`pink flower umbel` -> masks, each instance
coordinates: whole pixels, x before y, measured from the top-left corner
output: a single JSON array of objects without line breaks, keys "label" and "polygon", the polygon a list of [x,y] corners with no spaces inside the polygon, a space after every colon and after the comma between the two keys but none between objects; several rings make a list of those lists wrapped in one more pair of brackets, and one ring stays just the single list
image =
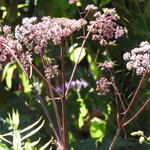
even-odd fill
[{"label": "pink flower umbel", "polygon": [[136,74],[139,75],[143,74],[146,71],[150,72],[150,46],[149,42],[145,41],[146,42],[141,42],[140,46],[138,47],[140,48],[133,48],[135,49],[131,50],[131,53],[128,52],[123,55],[123,58],[126,62],[127,60],[127,62],[126,66],[128,70],[134,69],[136,70]]},{"label": "pink flower umbel", "polygon": [[113,68],[114,64],[114,62],[110,61],[105,61],[104,63],[100,63],[99,66],[101,69],[102,70],[107,70]]},{"label": "pink flower umbel", "polygon": [[73,4],[79,1],[80,0],[69,0],[69,4]]},{"label": "pink flower umbel", "polygon": [[[117,14],[115,9],[106,9],[102,11],[104,12],[103,13],[99,12],[99,11],[95,13],[94,18],[95,16],[95,20],[90,22],[90,25],[88,27],[88,31],[91,30],[92,35],[92,39],[94,40],[98,40],[100,43],[100,45],[104,46],[108,45],[110,41],[112,41],[113,38],[117,39],[117,38],[121,37],[124,33],[124,32],[123,28],[119,25],[118,26],[117,22],[120,18]],[[114,40],[113,42],[115,42]]]},{"label": "pink flower umbel", "polygon": [[99,96],[100,95],[105,95],[110,92],[110,89],[109,88],[111,84],[112,83],[108,81],[107,78],[103,77],[99,79],[96,83],[96,90]]}]

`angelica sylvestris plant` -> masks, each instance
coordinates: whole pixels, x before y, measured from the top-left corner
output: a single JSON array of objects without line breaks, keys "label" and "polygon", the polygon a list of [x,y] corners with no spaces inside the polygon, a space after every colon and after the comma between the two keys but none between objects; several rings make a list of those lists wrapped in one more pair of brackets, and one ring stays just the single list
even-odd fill
[{"label": "angelica sylvestris plant", "polygon": [[[90,38],[90,34],[92,35],[92,39],[99,41],[100,45],[105,46],[111,42],[115,43],[115,39],[122,36],[124,33],[123,27],[120,26],[116,21],[120,18],[117,14],[115,9],[104,9],[101,13],[96,6],[92,5],[88,5],[85,9],[85,17],[78,20],[74,19],[62,18],[54,18],[47,16],[43,17],[40,21],[37,17],[25,18],[22,20],[22,24],[15,27],[14,33],[8,25],[1,26],[0,47],[0,62],[2,63],[10,61],[15,61],[24,73],[30,82],[35,93],[40,103],[55,134],[57,147],[60,150],[67,150],[67,131],[66,108],[66,101],[70,86],[76,71],[77,65],[80,59],[81,54],[85,46],[87,39]],[[79,56],[77,56],[77,60],[74,65],[69,81],[66,81],[65,68],[66,68],[65,63],[65,39],[76,31],[81,29],[84,31],[82,36],[80,36],[83,40],[80,51]],[[55,115],[57,122],[57,126],[54,126],[53,122],[42,97],[38,94],[37,90],[34,85],[32,77],[33,71],[45,82],[47,86],[49,91],[49,95],[47,95],[51,100],[54,110]],[[49,42],[52,42],[60,48],[60,52],[61,66],[58,66],[53,58],[49,58],[48,51],[47,52]],[[111,83],[115,80],[108,81],[104,77],[99,81],[97,81],[97,89],[98,93],[104,95],[108,93],[109,91],[108,87],[115,84]],[[34,55],[39,55],[43,67],[43,71],[38,70],[34,63]],[[52,80],[58,79],[56,78],[60,77],[61,85],[62,88],[61,92],[52,84]],[[94,13],[94,19],[88,23],[86,20],[87,15],[92,11]],[[58,110],[56,99],[61,102],[61,114]],[[102,67],[109,69],[106,65],[110,66],[113,64],[109,63]],[[68,1],[72,4],[78,1]],[[67,87],[65,85],[66,82],[68,82]],[[57,69],[60,68],[60,71]]]},{"label": "angelica sylvestris plant", "polygon": [[[117,129],[116,134],[109,148],[109,150],[112,150],[114,147],[114,145],[119,136],[122,129],[130,123],[137,117],[139,116],[139,115],[150,101],[150,98],[148,98],[135,114],[130,118],[128,118],[128,114],[131,110],[132,107],[136,100],[138,94],[139,94],[141,87],[142,86],[146,76],[149,73],[150,69],[150,46],[149,42],[145,41],[146,42],[141,42],[140,46],[138,48],[134,48],[131,52],[128,52],[123,55],[123,59],[128,62],[127,63],[126,66],[128,70],[134,69],[137,75],[141,75],[142,76],[140,81],[136,89],[130,102],[128,106],[125,106],[123,96],[121,95],[116,83],[114,75],[112,70],[113,66],[114,63],[112,61],[108,62],[100,63],[99,65],[100,69],[109,73],[110,77],[109,79],[102,77],[96,82],[97,87],[96,90],[99,95],[106,95],[109,91],[110,93],[110,89],[113,89],[114,94],[115,98],[117,113]],[[139,142],[142,143],[146,140],[145,139],[143,132],[139,132],[138,130],[137,134],[135,133],[130,134],[132,135],[136,135],[140,134],[141,138],[140,136]]]}]

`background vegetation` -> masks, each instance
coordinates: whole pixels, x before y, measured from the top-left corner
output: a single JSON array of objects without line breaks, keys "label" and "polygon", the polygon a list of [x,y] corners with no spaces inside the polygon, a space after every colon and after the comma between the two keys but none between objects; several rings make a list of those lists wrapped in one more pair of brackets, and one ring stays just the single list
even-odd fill
[{"label": "background vegetation", "polygon": [[[113,94],[109,94],[108,96],[98,96],[95,91],[96,86],[95,83],[98,78],[104,74],[96,67],[98,66],[97,62],[102,62],[106,60],[110,60],[115,61],[116,65],[114,69],[114,74],[116,77],[119,88],[126,101],[125,103],[128,104],[140,78],[134,72],[128,72],[125,67],[125,63],[122,58],[123,54],[137,46],[142,41],[150,41],[150,17],[149,12],[150,4],[150,0],[81,0],[81,6],[77,7],[76,5],[70,5],[67,0],[0,0],[0,23],[9,25],[13,27],[21,22],[22,18],[36,16],[40,18],[44,16],[59,17],[76,18],[76,19],[80,18],[78,11],[83,10],[87,4],[95,4],[101,10],[104,8],[116,8],[117,12],[121,18],[120,24],[125,27],[126,33],[124,36],[117,40],[117,44],[105,47],[101,47],[98,42],[93,41],[89,39],[86,45],[85,54],[79,64],[74,80],[77,84],[70,90],[67,101],[67,122],[69,134],[69,149],[72,150],[107,150],[110,143],[115,133],[116,127],[116,116],[115,103]],[[28,82],[20,70],[12,63],[7,63],[4,68],[0,73],[1,80],[0,87],[0,134],[6,133],[8,132],[7,113],[12,113],[12,108],[17,109],[20,115],[20,128],[22,129],[39,119],[41,115],[45,118],[43,111],[40,106],[36,101],[36,96]],[[142,130],[146,135],[150,135],[150,109],[149,104],[142,113],[136,120],[126,127],[124,132],[119,139],[116,145],[116,150],[149,150],[150,146],[145,144],[139,144],[138,139],[130,135],[131,132]],[[72,36],[66,40],[65,62],[66,60],[67,77],[69,78],[74,61],[74,53],[71,52],[70,46],[76,43],[76,44],[80,45],[81,41]],[[41,137],[41,142],[37,145],[37,149],[53,137],[53,133],[45,122],[43,128],[35,135],[28,139],[32,141],[36,140]],[[131,115],[135,113],[144,99],[150,96],[150,79],[148,76],[132,112]],[[41,95],[46,99],[44,96],[48,91],[42,81],[34,75],[34,82]],[[54,45],[49,45],[48,49],[49,53],[49,56],[55,58],[58,64],[60,64],[60,59],[58,47]],[[46,101],[50,113],[53,117],[53,111],[51,103]],[[78,86],[78,81],[85,81],[88,86]],[[38,56],[34,63],[38,64],[39,70],[41,65]],[[8,143],[6,147],[11,147]],[[88,19],[93,18],[90,15]]]}]

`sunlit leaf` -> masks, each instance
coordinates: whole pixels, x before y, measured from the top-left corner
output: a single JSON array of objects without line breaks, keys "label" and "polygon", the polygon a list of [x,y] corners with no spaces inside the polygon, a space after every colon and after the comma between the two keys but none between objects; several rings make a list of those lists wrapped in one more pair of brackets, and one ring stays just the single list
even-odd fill
[{"label": "sunlit leaf", "polygon": [[20,79],[22,80],[22,84],[24,88],[24,92],[26,93],[31,92],[32,89],[31,88],[30,82],[29,81],[25,74],[22,72],[19,74]]},{"label": "sunlit leaf", "polygon": [[18,67],[16,66],[18,65],[14,64],[8,68],[7,71],[6,80],[6,84],[9,90],[10,89],[12,88],[12,78],[14,70]]},{"label": "sunlit leaf", "polygon": [[4,144],[0,143],[0,150],[9,150],[8,147]]},{"label": "sunlit leaf", "polygon": [[21,138],[21,142],[22,141],[27,138],[38,132],[42,127],[43,126],[45,121],[43,121],[40,126],[39,126],[35,129],[33,130],[29,133]]},{"label": "sunlit leaf", "polygon": [[12,144],[12,143],[1,135],[0,134],[0,139],[10,144]]},{"label": "sunlit leaf", "polygon": [[105,136],[106,126],[106,122],[105,121],[98,118],[93,118],[93,120],[91,122],[90,127],[90,131],[91,137],[95,138],[99,138],[101,141],[104,136]]},{"label": "sunlit leaf", "polygon": [[25,132],[31,129],[35,126],[41,121],[42,117],[40,117],[39,120],[29,126],[19,132],[21,133]]},{"label": "sunlit leaf", "polygon": [[7,63],[4,68],[2,73],[2,77],[1,80],[3,81],[5,78],[7,74],[7,71],[10,66],[11,65],[15,63],[13,62],[9,62],[11,63]]},{"label": "sunlit leaf", "polygon": [[41,138],[39,138],[39,139],[29,144],[27,143],[25,146],[21,147],[26,149],[27,147],[27,149],[33,147],[39,143]]},{"label": "sunlit leaf", "polygon": [[[77,60],[79,64],[81,61],[81,59],[82,61],[86,54],[86,49],[85,48],[81,49],[81,47],[77,47],[78,45],[76,42],[74,45],[69,48],[69,53],[71,61],[74,61],[72,62],[77,63]],[[79,57],[79,61],[78,59]]]},{"label": "sunlit leaf", "polygon": [[49,146],[52,141],[52,137],[50,141],[49,141],[40,148],[39,150],[44,150]]}]

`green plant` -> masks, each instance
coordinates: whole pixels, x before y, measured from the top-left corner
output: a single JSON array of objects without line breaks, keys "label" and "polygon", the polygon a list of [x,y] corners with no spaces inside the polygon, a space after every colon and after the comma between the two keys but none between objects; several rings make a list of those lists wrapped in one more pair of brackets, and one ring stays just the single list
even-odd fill
[{"label": "green plant", "polygon": [[[21,129],[19,128],[20,120],[18,111],[14,111],[13,109],[12,114],[8,113],[7,123],[8,123],[10,127],[9,128],[11,131],[7,133],[0,135],[0,149],[4,149],[6,150],[9,148],[4,144],[1,142],[9,143],[7,144],[11,145],[11,149],[16,150],[35,150],[38,148],[34,147],[39,143],[41,138],[39,136],[38,140],[31,142],[28,139],[39,131],[43,126],[45,121],[43,120],[42,122],[42,117],[41,117],[35,122],[27,127],[23,129]],[[51,139],[49,142],[42,146],[39,150],[43,150],[48,147],[51,142]],[[12,139],[11,141],[9,137],[13,138]],[[26,133],[27,131],[29,133]],[[26,134],[24,135],[25,132]]]}]

